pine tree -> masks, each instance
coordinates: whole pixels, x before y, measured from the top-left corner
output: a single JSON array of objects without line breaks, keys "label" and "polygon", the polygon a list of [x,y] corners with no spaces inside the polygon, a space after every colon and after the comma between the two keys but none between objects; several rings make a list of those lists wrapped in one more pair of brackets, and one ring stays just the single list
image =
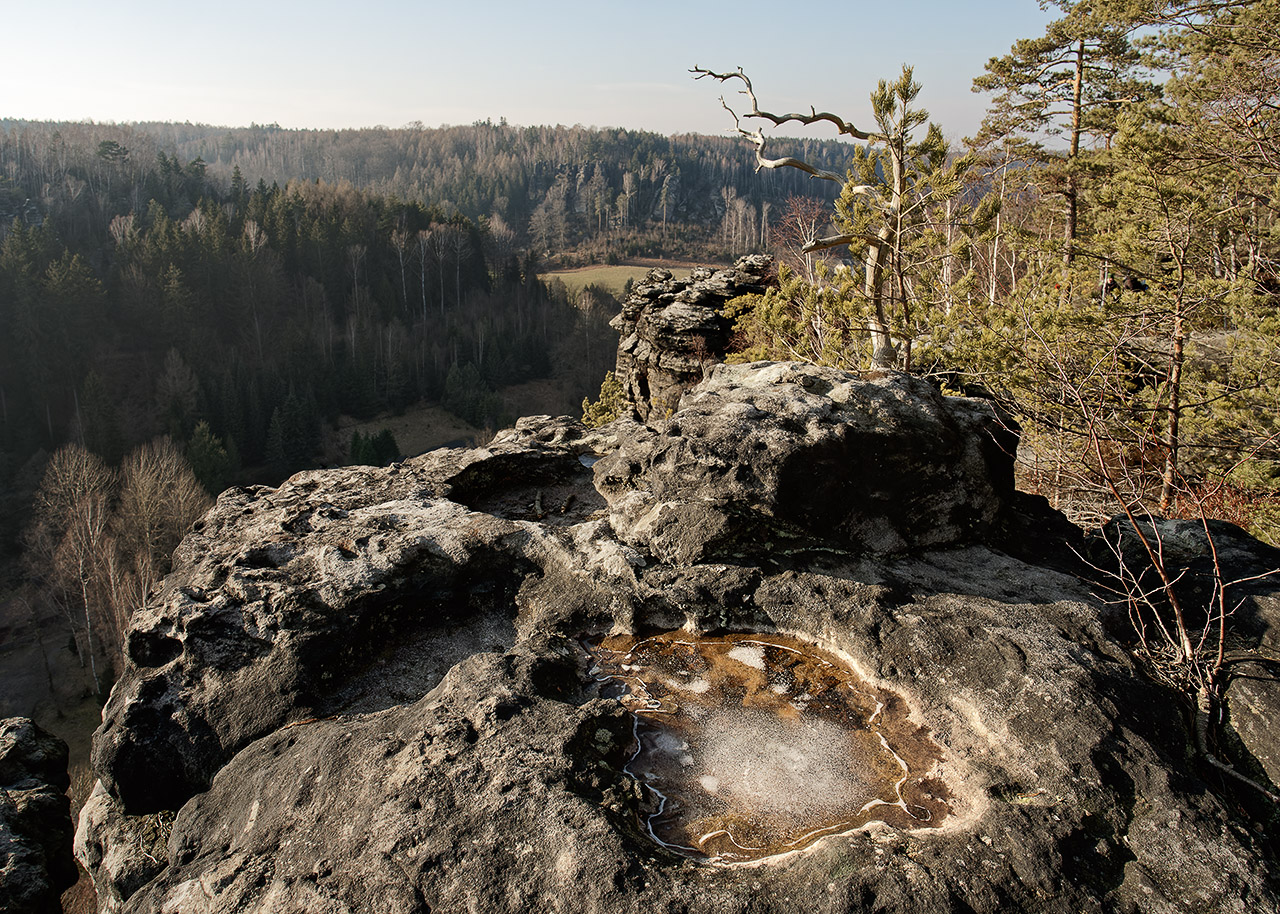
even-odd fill
[{"label": "pine tree", "polygon": [[582,421],[588,428],[597,428],[615,420],[621,415],[624,407],[624,392],[622,386],[611,370],[603,380],[597,400],[593,402],[586,398],[582,402]]},{"label": "pine tree", "polygon": [[364,435],[358,430],[353,431],[349,452],[348,465],[385,466],[399,459],[402,455],[393,433],[388,429],[383,429],[375,435]]},{"label": "pine tree", "polygon": [[[838,234],[806,244],[802,252],[846,246],[863,267],[860,306],[870,338],[871,365],[881,368],[909,368],[919,306],[928,302],[933,265],[951,265],[955,254],[949,248],[953,225],[973,222],[972,214],[956,200],[962,188],[962,176],[972,163],[967,157],[951,161],[941,130],[916,103],[921,88],[906,65],[896,81],[881,80],[870,96],[877,130],[865,131],[831,113],[777,115],[760,110],[751,82],[743,72],[720,74],[694,67],[696,78],[709,76],[720,82],[739,80],[753,108],[743,117],[760,119],[777,127],[794,121],[808,126],[822,121],[835,126],[839,133],[864,143],[855,147],[850,167],[841,175],[792,157],[766,158],[767,139],[762,130],[746,131],[735,113],[739,133],[755,143],[757,167],[792,168],[841,185],[834,220]],[[917,129],[928,124],[923,137],[916,139]]]},{"label": "pine tree", "polygon": [[373,465],[374,462],[368,440],[359,430],[354,430],[352,436],[349,447],[348,465],[363,466]]},{"label": "pine tree", "polygon": [[288,475],[291,471],[287,449],[285,425],[282,416],[281,411],[278,407],[273,410],[267,432],[264,459],[273,477],[282,479]]},{"label": "pine tree", "polygon": [[201,420],[196,425],[186,451],[192,471],[208,493],[215,496],[224,490],[229,483],[232,470],[231,458],[221,439],[213,434],[208,422]]},{"label": "pine tree", "polygon": [[[1117,117],[1122,105],[1150,98],[1157,89],[1142,77],[1140,54],[1128,37],[1139,25],[1134,19],[1118,14],[1109,5],[1081,0],[1051,0],[1065,15],[1049,24],[1043,37],[1016,41],[1009,54],[986,63],[986,74],[974,79],[974,90],[996,93],[984,123],[979,141],[1017,136],[1033,139],[1032,149],[1044,167],[1040,173],[1047,193],[1061,196],[1064,202],[1063,259],[1070,266],[1080,232],[1080,210],[1086,142],[1092,139],[1108,143],[1118,130]],[[1048,153],[1038,141],[1042,135],[1065,135],[1068,143],[1064,154]]]},{"label": "pine tree", "polygon": [[117,398],[95,371],[91,371],[86,378],[79,400],[81,432],[84,446],[108,465],[118,465],[124,454],[124,439],[121,430],[116,406]]},{"label": "pine tree", "polygon": [[384,428],[368,442],[375,463],[383,467],[399,459],[402,455],[398,444],[392,432]]}]

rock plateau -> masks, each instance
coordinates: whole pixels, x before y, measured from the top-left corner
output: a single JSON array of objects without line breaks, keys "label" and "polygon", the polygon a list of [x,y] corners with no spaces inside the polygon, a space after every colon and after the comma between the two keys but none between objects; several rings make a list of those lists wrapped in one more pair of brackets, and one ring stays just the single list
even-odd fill
[{"label": "rock plateau", "polygon": [[[481,449],[435,451],[390,467],[301,472],[276,489],[229,490],[180,545],[172,574],[132,620],[124,672],[105,707],[92,758],[100,783],[81,816],[75,847],[108,911],[151,912],[792,912],[1251,912],[1280,910],[1274,859],[1262,836],[1237,817],[1222,779],[1195,757],[1188,721],[1172,694],[1140,674],[1123,639],[1124,614],[1099,601],[1061,558],[1074,531],[1041,502],[1013,491],[1014,428],[984,401],[945,397],[924,381],[892,373],[860,375],[792,364],[716,365],[672,406],[592,431],[569,419],[526,418]],[[934,777],[946,787],[950,814],[935,827],[894,827],[876,822],[749,865],[727,865],[682,854],[653,841],[639,812],[651,798],[627,772],[635,727],[629,711],[592,676],[584,639],[680,629],[692,633],[777,632],[817,645],[902,702],[902,713],[940,748]],[[1257,637],[1275,638],[1280,602],[1262,581],[1244,595]]]}]

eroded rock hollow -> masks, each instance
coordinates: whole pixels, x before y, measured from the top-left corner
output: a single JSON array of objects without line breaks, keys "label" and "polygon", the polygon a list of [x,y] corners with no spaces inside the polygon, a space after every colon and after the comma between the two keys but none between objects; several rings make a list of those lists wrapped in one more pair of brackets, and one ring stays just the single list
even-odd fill
[{"label": "eroded rock hollow", "polygon": [[[1063,549],[1061,518],[1012,489],[1013,428],[985,402],[945,397],[925,382],[895,373],[863,376],[787,363],[713,367],[667,417],[588,430],[570,419],[526,418],[482,449],[433,452],[386,469],[356,468],[300,473],[276,489],[230,490],[180,546],[172,575],[132,621],[126,670],[107,704],[92,756],[101,783],[81,816],[76,853],[94,876],[105,909],[138,912],[772,911],[1027,912],[1275,910],[1280,903],[1266,850],[1234,820],[1187,755],[1187,731],[1165,694],[1138,674],[1103,607],[1077,579],[1040,560]],[[688,815],[673,824],[655,816],[655,770],[690,769],[677,788]],[[639,715],[684,690],[674,703],[700,716],[654,737]],[[657,671],[643,702],[618,681],[643,660]],[[659,634],[668,644],[647,659],[625,655]],[[648,764],[638,752],[645,738],[671,751]],[[704,706],[715,679],[725,699]],[[685,751],[693,725],[706,740]],[[761,808],[788,820],[754,821]]]},{"label": "eroded rock hollow", "polygon": [[747,634],[706,636],[680,631],[654,635],[609,636],[588,648],[596,662],[590,672],[618,683],[623,704],[635,717],[635,749],[625,769],[645,790],[648,804],[640,814],[651,837],[663,847],[709,861],[736,862],[762,859],[801,850],[823,837],[878,822],[904,829],[939,828],[950,813],[949,789],[937,775],[943,763],[942,749],[912,720],[901,696],[865,680],[832,655],[790,636]]}]

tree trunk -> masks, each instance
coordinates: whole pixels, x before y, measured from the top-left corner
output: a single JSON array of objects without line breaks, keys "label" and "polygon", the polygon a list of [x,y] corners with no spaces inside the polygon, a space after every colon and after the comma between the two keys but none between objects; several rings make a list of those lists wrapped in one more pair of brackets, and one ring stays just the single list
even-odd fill
[{"label": "tree trunk", "polygon": [[1075,243],[1078,231],[1078,187],[1075,167],[1079,152],[1082,133],[1082,91],[1084,72],[1084,59],[1085,43],[1081,38],[1076,44],[1071,117],[1071,134],[1068,161],[1067,188],[1065,194],[1067,203],[1066,224],[1064,234],[1065,248],[1063,257],[1064,265],[1069,268],[1073,260]]},{"label": "tree trunk", "polygon": [[999,194],[1000,206],[997,210],[995,221],[991,252],[988,299],[989,305],[994,308],[997,300],[998,285],[997,280],[999,269],[1000,246],[1002,225],[1002,220],[1007,178],[1008,154],[1006,145],[1006,160],[1002,167]]},{"label": "tree trunk", "polygon": [[871,305],[871,314],[868,323],[872,344],[872,367],[879,369],[893,368],[896,364],[896,352],[887,319],[883,297],[883,255],[890,233],[889,228],[882,228],[879,234],[882,243],[870,246],[865,258],[864,291]]},{"label": "tree trunk", "polygon": [[1164,444],[1166,452],[1159,507],[1160,513],[1166,513],[1172,504],[1177,480],[1180,439],[1179,438],[1181,378],[1185,354],[1185,334],[1183,304],[1180,295],[1174,316],[1171,361],[1168,380],[1169,392],[1168,420]]}]

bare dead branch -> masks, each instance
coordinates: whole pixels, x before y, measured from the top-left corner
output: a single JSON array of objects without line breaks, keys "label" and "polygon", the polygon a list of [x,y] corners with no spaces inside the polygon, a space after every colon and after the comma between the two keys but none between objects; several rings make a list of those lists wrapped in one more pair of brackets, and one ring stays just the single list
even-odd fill
[{"label": "bare dead branch", "polygon": [[752,141],[756,148],[755,152],[757,173],[763,168],[773,169],[791,167],[809,174],[813,177],[842,184],[844,178],[836,173],[818,169],[801,160],[791,157],[771,159],[766,156],[767,140],[761,129],[749,130],[742,126],[740,116],[730,107],[722,95],[720,99],[722,107],[734,118],[736,133]]},{"label": "bare dead branch", "polygon": [[744,116],[767,120],[775,126],[793,122],[806,125],[824,122],[833,125],[840,134],[862,141],[882,141],[884,138],[878,134],[861,130],[837,115],[829,112],[818,112],[812,107],[809,114],[791,113],[779,115],[764,111],[760,109],[750,80],[740,66],[735,73],[716,73],[710,70],[696,66],[690,70],[696,80],[708,76],[723,84],[731,80],[740,80],[744,87],[739,93],[747,96],[751,104],[751,110]]},{"label": "bare dead branch", "polygon": [[801,247],[802,254],[851,244],[858,241],[863,241],[869,243],[878,243],[880,239],[873,235],[855,233],[851,234],[843,234],[817,239]]}]

